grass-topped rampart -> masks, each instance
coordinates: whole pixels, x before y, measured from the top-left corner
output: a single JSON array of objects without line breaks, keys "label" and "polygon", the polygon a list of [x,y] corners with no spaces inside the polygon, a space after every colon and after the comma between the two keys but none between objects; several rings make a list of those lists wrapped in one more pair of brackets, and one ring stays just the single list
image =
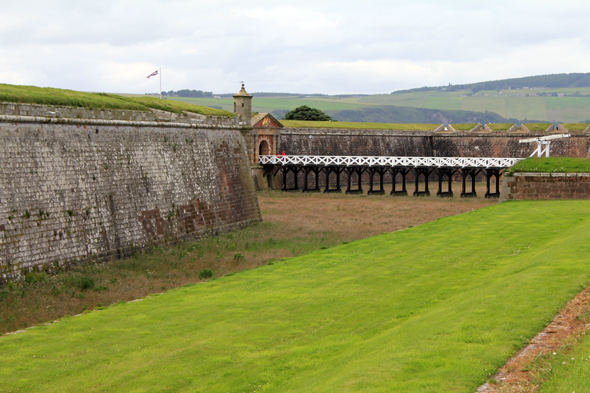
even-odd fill
[{"label": "grass-topped rampart", "polygon": [[543,132],[547,130],[552,124],[553,123],[526,123],[524,124],[530,131],[537,132]]},{"label": "grass-topped rampart", "polygon": [[590,158],[553,157],[531,157],[519,162],[509,169],[509,173],[522,172],[532,172],[555,173],[590,173]]},{"label": "grass-topped rampart", "polygon": [[588,201],[537,201],[506,203],[408,229],[342,245],[194,286],[185,287],[135,303],[125,303],[0,339],[0,378],[6,391],[132,391],[225,392],[229,391],[294,392],[358,391],[369,392],[472,392],[530,340],[576,292],[588,284],[590,218]]},{"label": "grass-topped rampart", "polygon": [[567,132],[577,132],[575,133],[583,132],[588,128],[589,124],[587,123],[563,123],[565,124],[561,124],[569,131]]},{"label": "grass-topped rampart", "polygon": [[471,124],[452,124],[452,126],[455,130],[460,131],[469,131],[476,127],[478,125],[474,123],[469,123]]},{"label": "grass-topped rampart", "polygon": [[102,93],[90,93],[61,89],[14,85],[0,84],[0,102],[6,102],[75,107],[94,109],[106,109],[144,111],[156,109],[177,113],[184,112],[191,112],[204,115],[223,116],[233,117],[235,115],[223,110],[169,100],[163,100],[153,97],[133,97]]},{"label": "grass-topped rampart", "polygon": [[491,130],[500,132],[507,131],[512,127],[515,125],[512,123],[493,123],[491,124],[487,124],[487,125]]},{"label": "grass-topped rampart", "polygon": [[285,127],[294,128],[324,128],[359,129],[386,130],[398,130],[421,131],[433,131],[441,124],[411,124],[389,123],[352,122],[330,121],[310,121],[288,120],[279,120]]}]

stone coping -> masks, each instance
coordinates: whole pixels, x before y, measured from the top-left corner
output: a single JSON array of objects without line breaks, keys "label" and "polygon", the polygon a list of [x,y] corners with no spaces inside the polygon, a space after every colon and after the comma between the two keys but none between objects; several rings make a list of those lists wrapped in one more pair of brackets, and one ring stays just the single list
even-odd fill
[{"label": "stone coping", "polygon": [[62,124],[87,125],[123,126],[146,127],[188,128],[193,128],[197,129],[201,128],[222,129],[242,129],[242,127],[233,125],[219,125],[200,123],[185,123],[167,122],[145,121],[112,120],[98,119],[66,118],[55,118],[31,116],[0,115],[0,122],[19,123],[39,123]]},{"label": "stone coping", "polygon": [[510,175],[517,177],[590,177],[590,173],[565,173],[561,172],[557,173],[537,172],[516,172]]},{"label": "stone coping", "polygon": [[[288,135],[307,135],[330,136],[356,135],[361,136],[407,136],[426,135],[430,136],[434,135],[458,137],[479,137],[483,138],[491,136],[496,137],[530,137],[551,135],[551,133],[540,131],[528,132],[516,131],[512,132],[500,131],[441,131],[437,129],[433,130],[416,130],[394,129],[375,129],[353,128],[331,128],[291,127],[287,126],[281,129],[281,134]],[[573,137],[587,137],[590,133],[579,133],[571,135]]]}]

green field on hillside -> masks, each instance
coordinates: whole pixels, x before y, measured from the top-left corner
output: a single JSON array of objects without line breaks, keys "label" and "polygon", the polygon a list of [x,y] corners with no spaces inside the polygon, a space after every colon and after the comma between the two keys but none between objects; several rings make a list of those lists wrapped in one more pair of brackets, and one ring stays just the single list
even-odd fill
[{"label": "green field on hillside", "polygon": [[66,391],[305,392],[472,392],[551,320],[555,313],[590,280],[590,201],[526,201],[509,202],[400,231],[330,248],[198,285],[189,286],[133,303],[125,303],[0,338],[0,390],[11,391],[61,392]]},{"label": "green field on hillside", "polygon": [[[322,110],[340,110],[351,109],[363,106],[362,104],[327,100],[309,99],[301,98],[303,99],[275,98],[258,98],[254,97],[252,101],[252,110],[255,112],[271,112],[276,109],[289,111],[303,105],[305,105]],[[233,98],[197,98],[175,97],[168,97],[168,100],[177,101],[199,105],[215,107],[220,107],[226,110],[233,112]]]},{"label": "green field on hillside", "polygon": [[387,105],[406,106],[421,108],[448,110],[462,110],[482,112],[488,111],[493,112],[507,118],[514,118],[522,120],[531,119],[543,121],[572,122],[584,121],[590,119],[590,97],[563,97],[533,96],[537,94],[590,94],[590,88],[553,88],[551,89],[526,89],[495,91],[480,91],[477,96],[471,96],[471,90],[413,92],[409,93],[373,95],[362,97],[356,99],[359,104]]},{"label": "green field on hillside", "polygon": [[[278,111],[277,116],[282,117],[281,111],[289,111],[301,105],[306,105],[325,111],[338,111],[386,105],[448,111],[460,110],[478,112],[493,112],[507,119],[533,119],[539,121],[562,122],[576,122],[585,121],[590,118],[590,97],[575,96],[561,97],[551,97],[550,94],[590,94],[590,88],[557,88],[553,89],[528,89],[493,91],[479,91],[475,97],[470,90],[444,91],[437,90],[432,91],[340,97],[334,96],[288,96],[283,95],[258,97],[254,95],[253,104],[253,112],[269,112]],[[233,111],[233,98],[197,98],[167,97],[163,101],[152,96],[122,95],[95,93],[89,93],[60,89],[0,84],[0,101],[73,106],[77,107],[138,110],[161,109],[175,112],[188,111],[207,115],[230,116]],[[548,96],[532,96],[536,94],[544,94]]]},{"label": "green field on hillside", "polygon": [[[307,105],[323,110],[341,110],[352,109],[365,106],[386,105],[444,110],[462,110],[480,112],[490,111],[506,118],[514,118],[522,120],[531,119],[540,121],[571,122],[584,121],[590,119],[590,97],[564,97],[534,96],[534,94],[545,94],[549,95],[553,93],[566,94],[590,94],[590,88],[578,88],[574,89],[556,88],[557,89],[527,90],[479,91],[477,96],[471,96],[471,90],[463,90],[448,92],[439,91],[417,92],[398,94],[382,94],[357,97],[338,98],[334,97],[316,98],[254,98],[253,103],[255,110],[261,112],[271,112],[276,109],[285,110],[291,110],[300,105]],[[233,101],[229,99],[181,99],[183,100],[192,100],[201,105],[216,105],[228,110],[233,109]],[[180,99],[175,97],[170,99]]]}]

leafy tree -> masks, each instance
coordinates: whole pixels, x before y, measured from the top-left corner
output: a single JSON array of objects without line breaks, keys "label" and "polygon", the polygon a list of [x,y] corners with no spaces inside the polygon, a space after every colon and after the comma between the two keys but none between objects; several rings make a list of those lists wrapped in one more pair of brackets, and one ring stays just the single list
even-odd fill
[{"label": "leafy tree", "polygon": [[297,120],[320,121],[329,121],[333,119],[320,110],[315,108],[311,108],[305,105],[303,105],[294,109],[286,114],[285,113],[284,119],[289,120]]}]

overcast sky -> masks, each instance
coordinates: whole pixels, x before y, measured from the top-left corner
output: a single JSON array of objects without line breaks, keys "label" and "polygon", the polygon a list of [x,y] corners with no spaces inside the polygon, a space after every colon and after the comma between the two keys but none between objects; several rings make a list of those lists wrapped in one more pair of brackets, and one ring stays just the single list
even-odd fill
[{"label": "overcast sky", "polygon": [[145,76],[162,67],[162,89],[166,91],[186,88],[220,93],[237,92],[243,79],[249,92],[346,93],[388,93],[394,90],[415,87],[465,83],[542,74],[590,71],[590,31],[587,27],[590,5],[588,1],[497,0],[489,1],[385,1],[307,0],[287,1],[240,0],[180,1],[0,0],[0,83],[46,86],[86,91],[129,93],[158,92],[159,79]]}]

